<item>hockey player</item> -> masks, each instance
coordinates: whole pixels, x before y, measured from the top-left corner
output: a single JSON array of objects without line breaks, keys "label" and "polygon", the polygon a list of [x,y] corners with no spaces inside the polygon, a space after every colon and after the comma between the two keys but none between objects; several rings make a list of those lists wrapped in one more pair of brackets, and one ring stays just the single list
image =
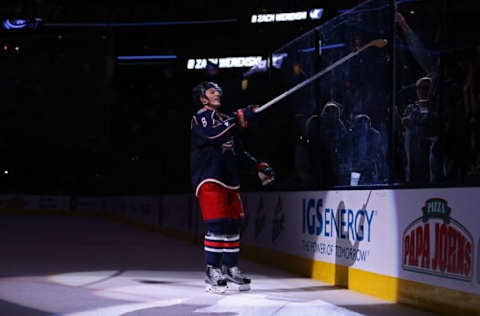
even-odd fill
[{"label": "hockey player", "polygon": [[244,169],[256,172],[264,185],[274,180],[275,175],[272,169],[266,163],[257,161],[254,157],[244,150],[236,135],[239,129],[246,128],[248,124],[248,120],[254,116],[253,107],[241,108],[231,115],[220,113],[222,90],[215,82],[202,82],[193,88],[193,100],[196,105],[201,107],[191,120],[191,169],[192,183],[195,194],[198,198],[203,218],[208,230],[205,236],[204,245],[206,265],[206,290],[217,293],[224,293],[228,285],[243,290],[249,290],[251,280],[238,269],[238,254],[240,250],[240,225],[244,217],[244,213],[240,196],[237,191],[240,187],[239,170]]}]

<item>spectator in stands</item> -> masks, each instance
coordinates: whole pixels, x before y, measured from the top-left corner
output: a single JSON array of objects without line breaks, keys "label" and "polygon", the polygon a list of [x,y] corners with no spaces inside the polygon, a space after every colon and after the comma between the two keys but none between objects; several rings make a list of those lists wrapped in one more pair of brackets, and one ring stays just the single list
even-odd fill
[{"label": "spectator in stands", "polygon": [[404,142],[406,158],[405,177],[406,182],[418,184],[432,183],[436,181],[440,175],[439,168],[440,157],[436,148],[441,125],[438,115],[435,111],[429,96],[429,91],[433,80],[429,77],[422,77],[416,82],[418,100],[414,103],[407,106],[402,116],[402,124],[404,128]]},{"label": "spectator in stands", "polygon": [[467,74],[465,83],[463,88],[465,109],[469,127],[469,145],[471,152],[471,160],[468,172],[468,176],[472,178],[480,179],[480,48],[477,48],[474,53],[467,67]]},{"label": "spectator in stands", "polygon": [[313,172],[318,179],[318,184],[323,186],[340,185],[346,184],[346,171],[344,167],[343,141],[347,132],[344,124],[341,118],[341,104],[331,101],[326,103],[319,115],[313,115],[307,120],[306,127],[307,142],[309,147],[309,154],[311,158]]},{"label": "spectator in stands", "polygon": [[382,180],[384,160],[384,148],[380,132],[371,126],[371,120],[369,116],[365,114],[359,114],[355,116],[351,126],[345,139],[345,158],[350,168],[351,172],[356,172],[360,174],[360,176],[358,184],[377,184]]}]

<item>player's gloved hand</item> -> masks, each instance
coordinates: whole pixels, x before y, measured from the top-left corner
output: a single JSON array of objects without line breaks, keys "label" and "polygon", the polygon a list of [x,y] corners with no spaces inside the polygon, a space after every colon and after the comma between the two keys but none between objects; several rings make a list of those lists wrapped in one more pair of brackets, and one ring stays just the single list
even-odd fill
[{"label": "player's gloved hand", "polygon": [[236,113],[239,124],[242,128],[244,128],[248,127],[248,120],[254,117],[255,113],[256,112],[254,112],[258,105],[249,105],[249,106],[237,110]]},{"label": "player's gloved hand", "polygon": [[257,104],[253,105],[246,106],[248,107],[246,108],[250,111],[249,113],[250,117],[253,117],[255,114],[256,109],[259,108],[259,105]]},{"label": "player's gloved hand", "polygon": [[275,180],[275,173],[273,169],[266,163],[264,162],[260,162],[257,166],[257,174],[262,183],[263,187],[269,184]]}]

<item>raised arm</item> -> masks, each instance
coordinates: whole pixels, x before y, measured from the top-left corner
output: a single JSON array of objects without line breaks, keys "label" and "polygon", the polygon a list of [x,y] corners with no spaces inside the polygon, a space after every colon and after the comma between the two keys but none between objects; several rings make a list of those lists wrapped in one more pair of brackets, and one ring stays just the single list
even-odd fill
[{"label": "raised arm", "polygon": [[416,61],[426,74],[431,74],[434,70],[434,64],[432,56],[430,55],[420,39],[408,24],[402,14],[397,11],[395,15],[395,20],[399,27],[402,31],[404,35],[409,49]]}]

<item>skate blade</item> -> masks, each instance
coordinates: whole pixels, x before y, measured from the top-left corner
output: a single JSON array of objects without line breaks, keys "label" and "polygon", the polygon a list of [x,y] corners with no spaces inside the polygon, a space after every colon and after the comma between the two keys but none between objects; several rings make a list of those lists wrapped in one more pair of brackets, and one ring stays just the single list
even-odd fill
[{"label": "skate blade", "polygon": [[228,285],[229,290],[234,291],[248,291],[252,288],[250,288],[250,284],[239,284],[231,282],[229,282]]},{"label": "skate blade", "polygon": [[209,285],[206,285],[205,291],[209,293],[218,294],[225,294],[225,293],[227,290],[227,286],[216,286],[208,284]]}]

